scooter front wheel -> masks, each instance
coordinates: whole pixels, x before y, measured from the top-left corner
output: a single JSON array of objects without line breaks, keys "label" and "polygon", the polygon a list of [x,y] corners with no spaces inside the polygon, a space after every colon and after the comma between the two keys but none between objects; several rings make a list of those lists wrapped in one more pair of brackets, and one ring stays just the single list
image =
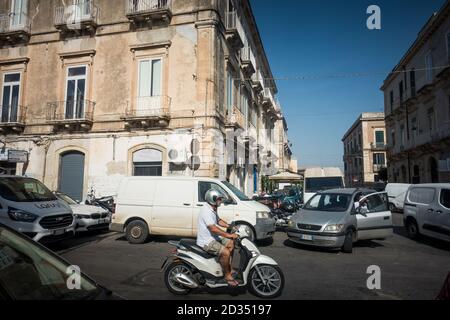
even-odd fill
[{"label": "scooter front wheel", "polygon": [[281,269],[277,266],[273,265],[258,265],[250,271],[248,281],[248,285],[250,292],[259,297],[269,299],[278,297],[282,293],[284,286],[284,276]]},{"label": "scooter front wheel", "polygon": [[177,274],[182,273],[191,276],[193,275],[189,266],[182,262],[174,262],[166,267],[165,272],[164,278],[166,286],[170,292],[176,295],[185,295],[189,293],[192,289],[187,288],[180,283],[175,278]]}]

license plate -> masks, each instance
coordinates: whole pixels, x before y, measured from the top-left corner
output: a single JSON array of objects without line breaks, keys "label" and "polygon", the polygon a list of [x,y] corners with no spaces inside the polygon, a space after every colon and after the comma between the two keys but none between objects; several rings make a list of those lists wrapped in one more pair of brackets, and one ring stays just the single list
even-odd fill
[{"label": "license plate", "polygon": [[311,241],[313,240],[313,236],[309,235],[301,235],[301,239],[304,240]]},{"label": "license plate", "polygon": [[55,230],[53,231],[53,235],[61,235],[65,233],[65,229],[58,229],[60,230]]}]

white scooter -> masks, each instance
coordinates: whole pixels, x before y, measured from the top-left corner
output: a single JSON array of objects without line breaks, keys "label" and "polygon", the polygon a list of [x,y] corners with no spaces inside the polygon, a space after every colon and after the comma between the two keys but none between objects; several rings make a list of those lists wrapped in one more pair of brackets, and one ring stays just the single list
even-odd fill
[{"label": "white scooter", "polygon": [[[179,241],[169,241],[169,244],[175,246],[176,248],[163,264],[161,269],[165,269],[165,283],[169,291],[177,295],[186,295],[193,289],[204,287],[215,288],[227,287],[230,285],[225,281],[222,268],[218,261],[218,257],[211,255],[196,245],[196,241],[192,239],[183,239]],[[235,249],[240,254],[238,274],[235,278],[239,284],[237,287],[246,287],[255,295],[262,298],[275,298],[281,294],[284,286],[284,277],[282,272],[277,263],[271,258],[261,254],[257,247],[248,239],[249,235],[244,226],[234,231],[240,237],[235,240]]]}]

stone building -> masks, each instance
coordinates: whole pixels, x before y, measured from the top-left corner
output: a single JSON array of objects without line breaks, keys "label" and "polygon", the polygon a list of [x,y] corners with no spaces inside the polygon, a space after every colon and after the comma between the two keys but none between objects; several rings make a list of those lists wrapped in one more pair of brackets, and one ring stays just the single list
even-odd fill
[{"label": "stone building", "polygon": [[344,159],[345,181],[347,186],[359,186],[367,183],[380,182],[380,171],[386,167],[386,151],[387,147],[386,142],[384,115],[383,113],[362,113],[347,132],[342,139],[344,147]]},{"label": "stone building", "polygon": [[77,199],[82,199],[92,190],[99,196],[115,193],[123,177],[134,175],[189,175],[215,177],[228,180],[249,195],[260,189],[261,175],[277,173],[280,158],[290,162],[290,150],[280,157],[277,138],[286,136],[273,134],[276,123],[284,119],[276,98],[277,90],[250,5],[248,0],[13,0],[1,0],[0,5],[0,84],[1,105],[0,140],[0,166],[5,172],[29,175],[43,181],[49,188],[65,192]]},{"label": "stone building", "polygon": [[433,15],[420,31],[415,41],[385,80],[381,89],[384,93],[385,101],[386,128],[388,145],[389,182],[418,183],[441,182],[450,182],[450,32],[450,1],[447,1],[439,11]]}]

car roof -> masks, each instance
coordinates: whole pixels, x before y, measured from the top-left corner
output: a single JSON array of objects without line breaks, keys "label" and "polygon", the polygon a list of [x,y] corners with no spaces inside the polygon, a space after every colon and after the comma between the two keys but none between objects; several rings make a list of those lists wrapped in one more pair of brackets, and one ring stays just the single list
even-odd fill
[{"label": "car roof", "polygon": [[446,188],[450,188],[450,183],[430,183],[426,184],[414,184],[410,186],[412,187],[423,187]]},{"label": "car roof", "polygon": [[376,191],[371,189],[361,188],[342,188],[338,189],[334,189],[324,190],[319,193],[328,193],[343,194],[347,194],[352,195],[358,192],[369,193],[375,193]]}]

